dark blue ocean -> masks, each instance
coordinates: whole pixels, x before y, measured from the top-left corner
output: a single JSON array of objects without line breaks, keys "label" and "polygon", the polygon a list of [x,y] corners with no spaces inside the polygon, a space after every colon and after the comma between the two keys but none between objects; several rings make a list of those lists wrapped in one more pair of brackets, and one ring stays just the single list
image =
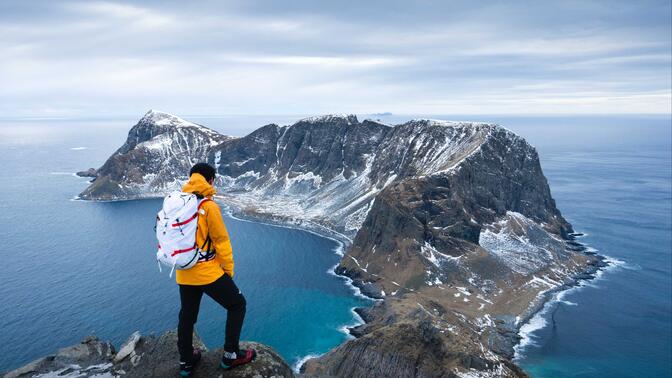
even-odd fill
[{"label": "dark blue ocean", "polygon": [[[671,278],[672,234],[672,199],[671,132],[669,119],[627,118],[608,123],[593,124],[591,119],[575,126],[558,124],[553,128],[569,130],[570,134],[558,135],[554,132],[541,136],[537,144],[541,155],[542,165],[558,207],[576,230],[587,234],[579,240],[609,258],[613,264],[595,280],[562,294],[547,306],[528,328],[526,343],[520,350],[519,363],[534,377],[672,377],[672,282]],[[533,144],[538,139],[530,133],[530,140]]]},{"label": "dark blue ocean", "polygon": [[[0,371],[11,369],[92,334],[119,344],[136,329],[146,334],[175,328],[178,308],[177,287],[167,273],[159,273],[154,260],[153,217],[159,206],[159,200],[95,203],[70,200],[86,186],[86,179],[71,176],[73,171],[98,166],[123,142],[135,118],[112,120],[0,120],[0,258],[5,267],[0,273]],[[538,148],[543,168],[561,212],[579,231],[588,234],[581,240],[615,263],[595,280],[558,297],[526,329],[525,343],[519,350],[518,361],[533,377],[668,377],[672,371],[672,281],[672,219],[671,136],[669,117],[541,117],[457,116],[434,116],[434,118],[495,121],[517,132]],[[292,363],[306,355],[322,353],[347,338],[340,328],[356,321],[350,308],[370,303],[356,296],[343,280],[327,273],[338,261],[337,242],[303,231],[226,218],[236,258],[236,280],[248,299],[248,313],[242,337],[270,344]],[[229,134],[241,135],[269,121],[288,123],[297,117],[184,117]],[[197,328],[207,345],[215,347],[222,343],[225,314],[210,300],[204,300]],[[397,121],[409,118],[389,116],[382,120]]]}]

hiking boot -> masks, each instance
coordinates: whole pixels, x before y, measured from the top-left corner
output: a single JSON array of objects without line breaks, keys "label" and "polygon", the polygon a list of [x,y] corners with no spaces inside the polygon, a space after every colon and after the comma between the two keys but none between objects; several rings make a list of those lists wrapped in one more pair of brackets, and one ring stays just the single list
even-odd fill
[{"label": "hiking boot", "polygon": [[198,349],[194,349],[192,357],[190,361],[186,362],[180,361],[180,371],[179,373],[181,377],[189,377],[200,360],[201,358],[201,351]]},{"label": "hiking boot", "polygon": [[243,365],[248,363],[252,361],[256,358],[256,351],[252,349],[244,350],[246,349],[239,349],[238,353],[234,352],[226,352],[225,351],[220,363],[220,366],[225,369],[231,369],[237,366]]}]

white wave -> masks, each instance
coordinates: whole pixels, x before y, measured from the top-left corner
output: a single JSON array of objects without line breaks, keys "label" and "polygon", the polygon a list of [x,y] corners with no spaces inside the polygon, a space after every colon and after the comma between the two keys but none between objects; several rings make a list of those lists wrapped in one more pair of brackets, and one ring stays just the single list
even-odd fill
[{"label": "white wave", "polygon": [[598,270],[593,279],[580,281],[579,284],[568,289],[554,293],[551,299],[547,301],[541,309],[524,324],[520,327],[519,332],[521,339],[518,344],[514,346],[514,360],[518,360],[524,356],[524,352],[527,347],[536,345],[536,338],[535,333],[545,327],[548,323],[547,319],[547,314],[559,304],[563,304],[577,307],[578,303],[566,300],[565,297],[569,294],[580,291],[587,287],[598,289],[601,288],[594,283],[602,279],[606,273],[615,272],[621,269],[637,269],[630,266],[629,264],[622,260],[604,255],[605,261],[609,265]]},{"label": "white wave", "polygon": [[623,260],[605,255],[603,255],[605,259],[604,261],[610,265],[604,269],[607,270],[615,270],[622,269],[635,270],[642,269],[638,266],[634,265],[632,265]]},{"label": "white wave", "polygon": [[77,147],[71,147],[70,150],[76,151],[85,150],[89,148],[84,146],[81,146]]},{"label": "white wave", "polygon": [[327,270],[327,273],[331,275],[339,278],[343,280],[346,286],[350,288],[354,296],[364,299],[372,301],[381,301],[381,299],[372,298],[362,293],[360,288],[359,288],[353,284],[353,280],[349,277],[337,274],[335,271],[339,264],[337,262],[334,266]]},{"label": "white wave", "polygon": [[575,286],[573,287],[553,294],[550,300],[547,301],[540,310],[536,313],[524,324],[520,327],[519,332],[521,339],[518,344],[514,346],[514,360],[518,360],[524,356],[523,353],[527,347],[537,345],[536,340],[538,336],[534,334],[548,325],[547,316],[550,311],[560,304],[564,304],[574,306],[578,304],[564,299],[567,294],[581,290],[584,286]]},{"label": "white wave", "polygon": [[356,306],[349,309],[351,313],[353,318],[353,322],[344,325],[340,327],[339,326],[339,331],[346,335],[347,339],[354,339],[355,337],[350,333],[349,329],[363,324],[365,323],[363,319],[355,310]]},{"label": "white wave", "polygon": [[305,356],[300,358],[292,365],[292,369],[295,373],[299,373],[300,369],[307,360],[320,357],[323,354],[309,354]]},{"label": "white wave", "polygon": [[[334,253],[339,256],[342,257],[344,256],[344,243],[337,241],[337,245],[334,249]],[[334,240],[336,239],[331,239]]]},{"label": "white wave", "polygon": [[521,339],[518,344],[514,346],[514,361],[524,357],[523,351],[530,346],[535,346],[538,336],[534,334],[548,325],[547,316],[550,311],[560,304],[575,306],[579,304],[564,299],[566,295],[582,290],[584,286],[578,285],[563,291],[554,293],[551,299],[546,302],[543,307],[524,324],[520,327],[519,332]]},{"label": "white wave", "polygon": [[520,328],[519,333],[521,338],[518,344],[514,346],[514,360],[523,356],[522,352],[528,347],[531,346],[536,345],[535,341],[536,337],[534,333],[542,329],[548,324],[544,316],[550,307],[549,307],[547,303],[541,311],[536,314],[526,323]]},{"label": "white wave", "polygon": [[342,333],[347,336],[345,337],[348,339],[354,338],[349,332],[349,327],[348,325],[344,325],[340,327],[339,326],[338,331]]},{"label": "white wave", "polygon": [[577,303],[566,300],[564,298],[568,293],[572,292],[572,289],[567,289],[569,290],[562,291],[556,294],[555,299],[558,303],[561,303],[566,305],[575,306],[577,305]]},{"label": "white wave", "polygon": [[609,265],[599,270],[595,274],[595,278],[590,281],[584,281],[580,284],[583,286],[598,287],[595,282],[598,282],[605,277],[606,273],[616,272],[620,270],[638,270],[642,268],[637,265],[633,265],[626,262],[617,258],[615,258],[605,255],[601,255],[604,257],[604,261]]}]

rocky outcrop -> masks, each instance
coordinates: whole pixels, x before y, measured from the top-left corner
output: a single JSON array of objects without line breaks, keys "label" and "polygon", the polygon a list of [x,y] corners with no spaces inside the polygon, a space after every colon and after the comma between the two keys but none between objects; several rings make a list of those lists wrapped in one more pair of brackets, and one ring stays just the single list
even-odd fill
[{"label": "rocky outcrop", "polygon": [[53,373],[53,375],[64,375],[75,372],[81,372],[83,376],[107,373],[112,366],[111,361],[115,353],[114,346],[107,342],[103,342],[95,337],[91,336],[84,339],[81,343],[58,350],[55,354],[40,358],[17,369],[3,375],[4,378],[32,377],[42,374]]},{"label": "rocky outcrop", "polygon": [[90,177],[94,178],[97,177],[97,170],[94,168],[89,168],[89,169],[82,171],[80,171],[76,172],[76,175],[80,177]]},{"label": "rocky outcrop", "polygon": [[[120,199],[161,195],[185,180],[190,164],[203,159],[217,167],[216,184],[221,202],[240,214],[332,233],[348,243],[348,249],[335,271],[351,278],[364,294],[381,299],[372,309],[359,311],[366,323],[351,330],[357,338],[305,364],[304,371],[307,375],[361,376],[526,376],[512,361],[519,327],[539,308],[553,291],[563,289],[591,276],[603,263],[600,257],[587,252],[574,239],[576,234],[557,208],[534,148],[513,132],[494,124],[420,119],[393,126],[370,120],[359,121],[354,115],[330,115],[303,119],[289,126],[267,125],[242,138],[230,138],[163,113],[150,112],[130,131],[128,140],[99,170],[94,183],[79,196],[85,199]],[[183,139],[187,128],[192,139]]]},{"label": "rocky outcrop", "polygon": [[[79,344],[62,349],[53,355],[41,358],[2,376],[8,378],[47,376],[88,377],[179,377],[179,357],[176,346],[177,336],[174,330],[158,336],[142,336],[136,332],[124,343],[117,353],[110,343],[101,341],[95,337],[88,337]],[[252,363],[226,371],[218,367],[222,353],[222,349],[207,350],[199,338],[195,336],[194,344],[204,350],[202,359],[193,375],[203,377],[254,377],[258,378],[283,377],[294,377],[293,372],[283,359],[270,347],[255,342],[242,342],[241,348],[254,348],[257,352],[257,357]]]}]

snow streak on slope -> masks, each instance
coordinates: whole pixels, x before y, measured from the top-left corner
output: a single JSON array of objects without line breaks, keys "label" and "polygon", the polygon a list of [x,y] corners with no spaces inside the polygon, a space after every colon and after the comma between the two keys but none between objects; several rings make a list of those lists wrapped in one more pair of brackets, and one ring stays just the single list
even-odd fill
[{"label": "snow streak on slope", "polygon": [[502,262],[514,271],[521,274],[528,275],[545,268],[552,262],[556,260],[556,256],[566,254],[564,241],[546,231],[532,220],[517,212],[508,211],[502,219],[492,224],[484,226],[479,237],[479,244],[490,253],[500,258]]},{"label": "snow streak on slope", "polygon": [[154,110],[147,112],[140,121],[141,124],[143,122],[157,126],[166,127],[180,128],[193,127],[206,134],[215,137],[220,136],[220,134],[215,131],[194,123],[190,122],[171,114]]}]

